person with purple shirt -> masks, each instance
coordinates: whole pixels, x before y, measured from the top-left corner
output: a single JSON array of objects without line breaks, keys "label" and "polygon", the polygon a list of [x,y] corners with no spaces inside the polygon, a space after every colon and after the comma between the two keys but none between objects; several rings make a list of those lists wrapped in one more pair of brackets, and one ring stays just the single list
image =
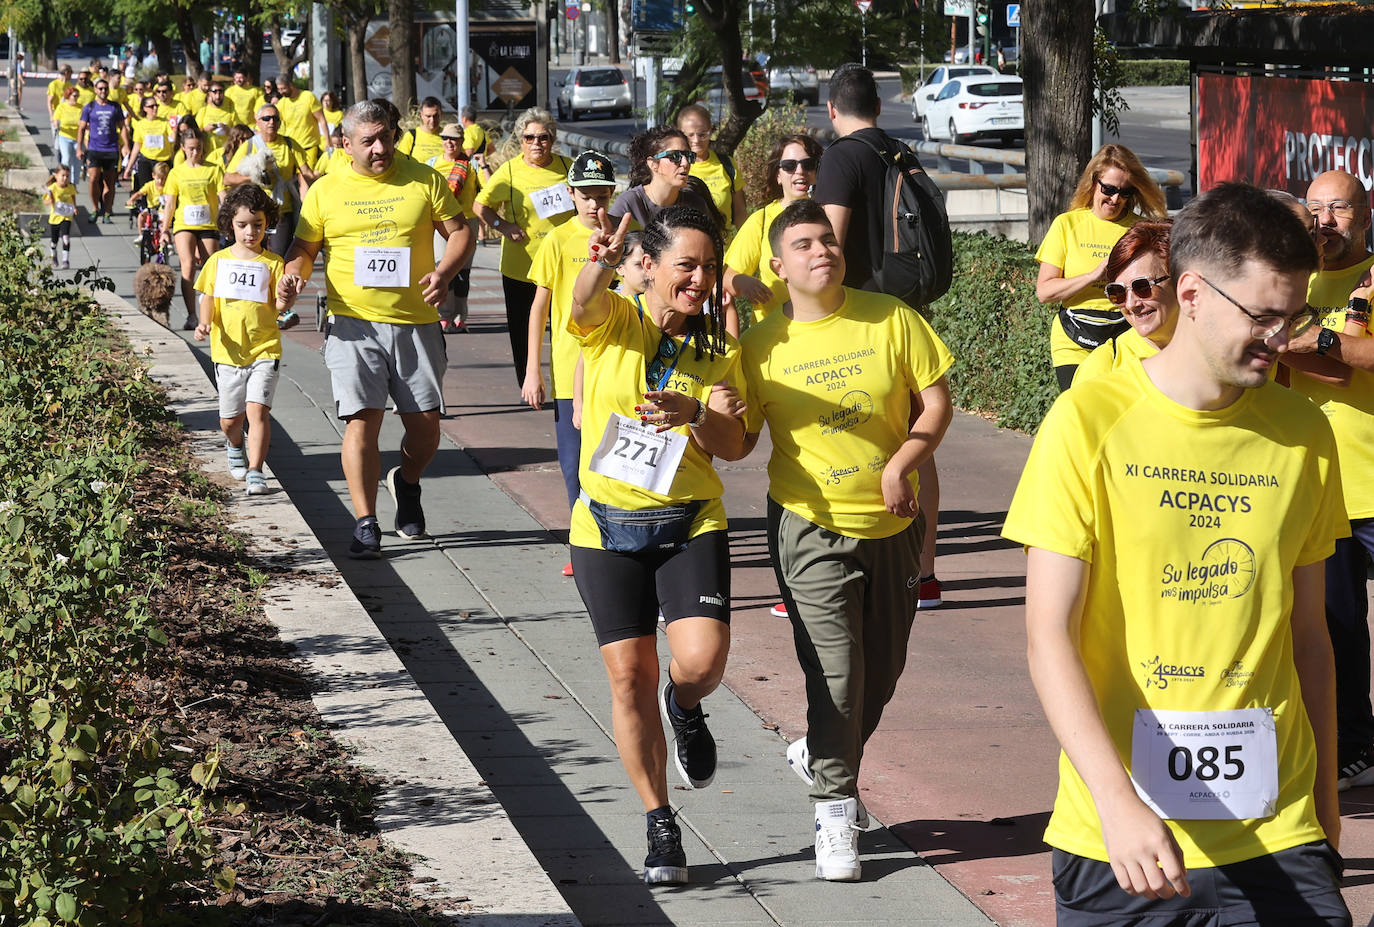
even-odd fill
[{"label": "person with purple shirt", "polygon": [[90,196],[93,210],[93,222],[99,222],[103,218],[106,224],[112,223],[112,211],[117,172],[121,156],[128,150],[128,133],[122,108],[108,100],[109,81],[102,77],[95,84],[96,98],[83,108],[79,125],[77,141],[77,156],[85,160],[88,170]]}]

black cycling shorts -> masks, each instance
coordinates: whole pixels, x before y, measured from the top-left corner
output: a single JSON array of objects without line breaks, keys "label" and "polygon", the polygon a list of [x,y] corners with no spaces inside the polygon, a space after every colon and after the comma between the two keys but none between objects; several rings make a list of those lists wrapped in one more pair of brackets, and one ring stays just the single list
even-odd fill
[{"label": "black cycling shorts", "polygon": [[85,155],[85,160],[88,167],[103,170],[116,170],[119,166],[119,154],[114,152],[108,153],[94,152],[88,150]]},{"label": "black cycling shorts", "polygon": [[711,531],[691,539],[683,550],[672,552],[622,553],[574,546],[570,549],[575,581],[592,621],[599,647],[622,640],[655,634],[659,613],[669,623],[683,617],[709,617],[729,624],[730,572],[727,531]]}]

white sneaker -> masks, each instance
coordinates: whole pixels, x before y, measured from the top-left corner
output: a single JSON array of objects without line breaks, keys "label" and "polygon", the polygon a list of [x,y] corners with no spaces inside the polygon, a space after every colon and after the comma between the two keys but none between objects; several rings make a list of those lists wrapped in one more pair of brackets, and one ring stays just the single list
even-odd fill
[{"label": "white sneaker", "polygon": [[832,881],[858,881],[862,875],[858,852],[857,800],[853,797],[842,800],[815,803],[815,849],[817,878]]},{"label": "white sneaker", "polygon": [[789,766],[803,781],[810,785],[814,782],[810,769],[810,757],[806,738],[802,737],[788,745],[786,755]]}]

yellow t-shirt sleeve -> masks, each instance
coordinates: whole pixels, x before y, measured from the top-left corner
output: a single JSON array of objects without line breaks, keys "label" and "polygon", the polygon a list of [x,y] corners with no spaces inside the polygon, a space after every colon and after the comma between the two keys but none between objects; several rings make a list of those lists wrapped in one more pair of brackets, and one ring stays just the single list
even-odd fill
[{"label": "yellow t-shirt sleeve", "polygon": [[221,251],[216,251],[211,254],[202,267],[195,280],[194,285],[195,291],[209,295],[213,298],[214,282],[217,271],[216,269]]},{"label": "yellow t-shirt sleeve", "polygon": [[1036,547],[1088,562],[1093,560],[1095,537],[1094,501],[1089,474],[1096,462],[1098,449],[1089,445],[1085,436],[1084,423],[1070,399],[1071,391],[1058,399],[1042,423],[1015,492],[1002,532],[1004,537],[1029,547]]},{"label": "yellow t-shirt sleeve", "polygon": [[326,186],[316,183],[309,188],[301,208],[295,232],[295,236],[305,241],[316,242],[322,241],[324,236],[323,225],[324,218],[320,200],[320,191]]},{"label": "yellow t-shirt sleeve", "polygon": [[[1341,471],[1335,451],[1334,434],[1327,445],[1328,453],[1318,455],[1317,468],[1321,476],[1322,496],[1316,513],[1312,520],[1309,532],[1298,555],[1296,566],[1303,566],[1326,559],[1334,552],[1334,539],[1350,536],[1349,521],[1345,505]],[[1328,423],[1326,432],[1330,434],[1330,427]]]},{"label": "yellow t-shirt sleeve", "polygon": [[1037,261],[1050,264],[1063,270],[1066,265],[1069,245],[1067,241],[1068,223],[1068,213],[1057,215],[1053,221],[1035,256]]},{"label": "yellow t-shirt sleeve", "polygon": [[180,196],[180,192],[178,176],[178,171],[173,169],[169,174],[164,184],[163,194],[169,196]]},{"label": "yellow t-shirt sleeve", "polygon": [[510,166],[512,162],[508,161],[504,163],[490,176],[476,196],[475,202],[497,210],[499,205],[510,200],[512,188],[512,176]]},{"label": "yellow t-shirt sleeve", "polygon": [[727,249],[725,260],[725,265],[738,273],[755,276],[761,272],[763,221],[764,209],[760,208],[750,215],[741,225],[737,233]]},{"label": "yellow t-shirt sleeve", "polygon": [[561,262],[561,248],[558,236],[549,234],[542,241],[533,259],[529,279],[538,286],[553,290],[557,282],[559,266]]},{"label": "yellow t-shirt sleeve", "polygon": [[912,391],[917,393],[935,384],[953,366],[954,360],[947,347],[922,316],[908,308],[895,314],[905,331],[906,352],[903,362],[908,384]]},{"label": "yellow t-shirt sleeve", "polygon": [[590,358],[594,356],[609,343],[618,343],[623,340],[621,334],[631,320],[637,318],[637,310],[634,302],[614,291],[607,291],[607,298],[611,301],[608,316],[600,325],[587,329],[579,328],[570,312],[568,320],[568,331],[580,344],[584,353]]}]

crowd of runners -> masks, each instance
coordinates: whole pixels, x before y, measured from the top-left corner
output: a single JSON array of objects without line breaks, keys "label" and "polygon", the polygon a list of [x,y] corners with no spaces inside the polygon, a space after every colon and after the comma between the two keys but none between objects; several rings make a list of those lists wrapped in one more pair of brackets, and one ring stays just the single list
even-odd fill
[{"label": "crowd of runners", "polygon": [[[625,190],[610,158],[594,150],[560,156],[554,116],[533,108],[512,127],[519,152],[496,166],[471,111],[444,127],[439,101],[424,100],[415,130],[384,100],[341,105],[292,86],[155,81],[126,88],[118,74],[90,73],[48,87],[59,167],[49,193],[55,263],[63,262],[84,164],[93,221],[111,223],[116,175],[126,177],[175,242],[190,330],[211,341],[230,471],[262,493],[270,410],[291,308],[322,261],[328,317],[324,355],[344,433],[341,458],[356,521],[349,554],[379,557],[378,485],[389,487],[400,538],[426,535],[420,482],[439,445],[446,332],[462,329],[470,259],[482,227],[502,237],[500,266],[518,395],[535,410],[551,403],[571,519],[569,563],[606,665],[619,758],[647,813],[646,883],[686,883],[689,869],[668,791],[668,765],[693,789],[714,781],[718,751],[701,706],[721,682],[730,650],[731,566],[718,460],[742,460],[769,429],[768,547],[806,685],[808,733],[786,755],[809,789],[819,879],[859,880],[858,833],[868,822],[857,792],[864,750],[898,684],[916,611],[942,603],[933,563],[938,494],[933,457],[953,414],[946,376],[956,362],[918,307],[883,292],[885,184],[896,143],[876,126],[882,104],[871,72],[847,65],[832,76],[827,107],[839,140],[825,149],[800,129],[777,140],[764,167],[770,203],[749,214],[737,165],[711,148],[711,115],[697,105],[634,139]],[[1232,182],[1203,193],[1170,221],[1160,191],[1129,149],[1107,144],[1089,163],[1068,208],[1039,245],[1038,296],[1056,309],[1051,359],[1063,391],[1040,430],[1004,529],[1028,550],[1027,619],[1031,675],[1064,754],[1049,830],[1061,924],[1350,924],[1340,891],[1338,789],[1374,784],[1374,752],[1365,579],[1374,544],[1374,500],[1360,471],[1374,444],[1374,342],[1369,337],[1369,197],[1357,178],[1334,170],[1315,178],[1304,200]],[[382,474],[379,435],[388,406],[404,424],[400,465]],[[660,622],[672,655],[663,678],[656,649]]]}]

